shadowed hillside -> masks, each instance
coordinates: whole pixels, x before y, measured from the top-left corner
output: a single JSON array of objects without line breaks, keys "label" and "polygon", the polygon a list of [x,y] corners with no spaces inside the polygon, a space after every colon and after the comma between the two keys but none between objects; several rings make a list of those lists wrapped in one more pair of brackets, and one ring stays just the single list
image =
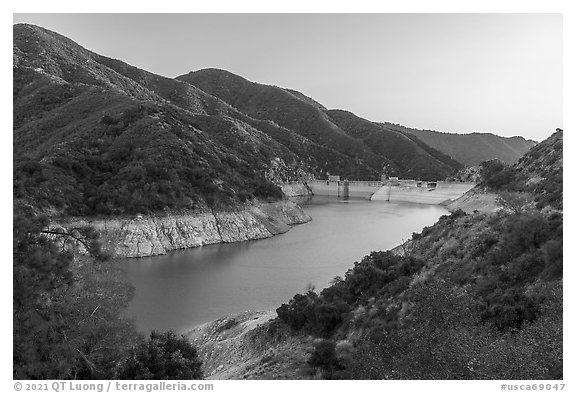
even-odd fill
[{"label": "shadowed hillside", "polygon": [[[77,215],[145,213],[184,208],[199,209],[231,206],[251,198],[276,199],[282,196],[276,184],[313,176],[323,177],[331,173],[354,179],[377,179],[384,165],[392,172],[405,176],[442,178],[458,165],[440,154],[397,133],[390,136],[385,149],[367,148],[360,140],[353,138],[333,123],[321,105],[297,92],[274,88],[269,92],[272,103],[278,93],[283,106],[276,116],[260,116],[256,111],[225,102],[188,83],[155,75],[117,60],[106,58],[85,49],[59,34],[35,26],[19,24],[14,26],[13,68],[14,86],[14,196],[47,211]],[[304,114],[302,118],[291,121],[295,113]],[[311,131],[308,136],[302,129]]]},{"label": "shadowed hillside", "polygon": [[[40,208],[76,215],[141,213],[186,208],[226,207],[252,198],[277,199],[283,196],[279,189],[265,177],[276,158],[286,163],[278,177],[288,180],[306,170],[299,157],[264,133],[243,122],[220,114],[232,108],[184,83],[141,72],[125,72],[138,80],[132,79],[103,64],[102,58],[80,47],[64,37],[35,26],[15,25],[14,33],[14,196]],[[184,109],[163,98],[152,89],[164,93],[174,87],[189,93],[177,95],[187,97],[186,106],[195,107],[196,111]],[[137,82],[142,78],[147,79],[145,86]]]},{"label": "shadowed hillside", "polygon": [[[277,184],[314,176],[322,178],[329,173],[352,179],[377,180],[384,169],[388,175],[431,180],[443,179],[475,158],[463,157],[462,150],[484,155],[509,160],[502,146],[519,154],[529,143],[517,147],[522,138],[503,145],[503,138],[483,133],[481,140],[490,148],[470,148],[470,140],[481,134],[455,137],[437,133],[454,142],[447,146],[425,138],[423,133],[398,126],[374,123],[342,110],[328,110],[312,99],[297,91],[254,83],[225,71],[210,69],[193,72],[173,80],[88,51],[64,36],[35,26],[20,24],[13,27],[15,196],[69,214],[117,214],[222,205],[227,206],[253,198],[280,198]],[[127,208],[128,199],[137,201]]]},{"label": "shadowed hillside", "polygon": [[[438,180],[444,178],[455,170],[461,167],[459,163],[429,147],[425,148],[399,132],[389,130],[352,114],[345,116],[343,111],[328,111],[320,104],[296,91],[251,82],[241,77],[223,70],[205,69],[180,76],[177,79],[187,82],[225,101],[240,111],[254,118],[270,120],[297,133],[322,146],[328,147],[369,166],[374,174],[380,173],[384,166],[390,175]],[[348,172],[340,173],[332,171],[332,173],[352,177]],[[373,174],[367,173],[362,177],[369,179]]]}]

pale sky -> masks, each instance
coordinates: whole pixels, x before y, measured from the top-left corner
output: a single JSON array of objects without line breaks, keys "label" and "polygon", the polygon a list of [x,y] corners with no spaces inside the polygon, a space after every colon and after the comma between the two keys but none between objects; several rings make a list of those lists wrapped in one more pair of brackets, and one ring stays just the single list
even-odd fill
[{"label": "pale sky", "polygon": [[299,90],[331,109],[345,109],[373,121],[387,121],[417,128],[459,133],[490,132],[505,136],[519,135],[539,141],[545,139],[558,127],[562,127],[562,14],[15,14],[12,21],[36,24],[64,35],[88,49],[164,76],[173,77],[203,68],[225,69],[253,81]]}]

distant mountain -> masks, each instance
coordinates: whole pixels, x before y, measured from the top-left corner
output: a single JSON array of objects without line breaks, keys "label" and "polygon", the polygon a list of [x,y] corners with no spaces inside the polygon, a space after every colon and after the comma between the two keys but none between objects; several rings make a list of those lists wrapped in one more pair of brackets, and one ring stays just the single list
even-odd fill
[{"label": "distant mountain", "polygon": [[466,166],[473,166],[478,164],[483,161],[498,159],[505,163],[511,164],[515,162],[531,148],[536,145],[536,141],[527,140],[520,136],[508,137],[503,137],[488,133],[454,134],[428,130],[423,130],[415,129],[389,123],[384,123],[384,127],[414,135],[428,145],[451,157]]},{"label": "distant mountain", "polygon": [[323,106],[305,95],[296,91],[252,82],[226,71],[215,69],[205,69],[177,77],[178,80],[184,81],[228,103],[241,112],[256,119],[268,120],[293,131],[322,146],[330,148],[369,166],[372,170],[360,173],[356,170],[345,168],[331,173],[353,178],[375,178],[385,166],[387,173],[403,177],[430,179],[442,179],[463,165],[430,147],[418,142],[398,131],[386,129],[380,125],[358,117],[348,112],[328,110]]}]

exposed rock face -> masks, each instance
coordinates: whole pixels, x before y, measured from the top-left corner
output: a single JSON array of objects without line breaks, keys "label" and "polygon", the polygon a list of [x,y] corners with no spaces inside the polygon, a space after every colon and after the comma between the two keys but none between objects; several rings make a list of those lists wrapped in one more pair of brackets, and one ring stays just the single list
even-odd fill
[{"label": "exposed rock face", "polygon": [[313,193],[309,186],[304,183],[301,182],[297,183],[289,183],[281,185],[282,192],[288,197],[309,196],[313,195]]},{"label": "exposed rock face", "polygon": [[497,194],[476,189],[472,189],[446,206],[451,212],[461,209],[468,214],[471,214],[477,211],[485,213],[493,213],[504,208],[504,207]]},{"label": "exposed rock face", "polygon": [[162,216],[139,216],[129,219],[114,218],[89,221],[82,219],[58,224],[64,227],[91,225],[99,233],[103,251],[110,253],[114,257],[141,257],[166,254],[168,251],[224,242],[224,243],[266,238],[288,231],[292,225],[308,222],[312,219],[297,205],[289,200],[272,203],[252,203],[237,211],[223,212],[181,213]]},{"label": "exposed rock face", "polygon": [[185,334],[193,345],[197,347],[203,363],[203,371],[206,379],[232,379],[245,372],[248,364],[257,365],[263,355],[267,352],[274,352],[271,347],[268,351],[259,351],[256,345],[251,345],[251,341],[259,339],[258,334],[259,326],[276,317],[276,311],[247,311],[221,318],[215,321],[200,325]]}]

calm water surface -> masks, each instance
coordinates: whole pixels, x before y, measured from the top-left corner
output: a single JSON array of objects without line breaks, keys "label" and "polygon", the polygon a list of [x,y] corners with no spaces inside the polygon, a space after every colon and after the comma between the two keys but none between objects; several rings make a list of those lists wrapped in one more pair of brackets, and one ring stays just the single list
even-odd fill
[{"label": "calm water surface", "polygon": [[291,298],[296,293],[305,291],[310,284],[321,290],[337,275],[342,276],[354,263],[373,250],[386,250],[411,237],[412,232],[418,232],[425,226],[433,224],[446,210],[442,206],[403,204],[362,200],[340,200],[315,197],[302,207],[312,218],[311,222],[293,227],[288,233],[267,239],[237,243],[214,245],[172,252],[168,255],[128,260],[124,262],[130,280],[136,287],[135,296],[129,307],[128,314],[135,317],[138,329],[144,332],[154,329],[184,331],[198,324],[213,320],[225,315],[246,310],[263,310],[274,309]]}]

